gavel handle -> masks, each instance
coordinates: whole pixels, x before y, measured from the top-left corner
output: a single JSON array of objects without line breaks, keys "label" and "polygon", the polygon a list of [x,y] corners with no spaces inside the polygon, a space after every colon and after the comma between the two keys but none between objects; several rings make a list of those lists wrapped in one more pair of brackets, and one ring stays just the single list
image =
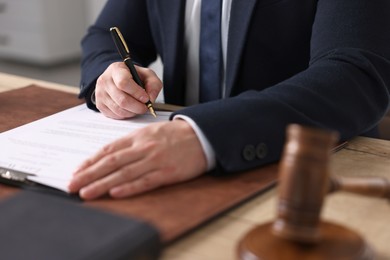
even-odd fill
[{"label": "gavel handle", "polygon": [[329,192],[343,191],[348,192],[354,193],[362,195],[374,197],[385,198],[390,199],[390,182],[388,179],[380,177],[348,177],[332,176],[330,179]]}]

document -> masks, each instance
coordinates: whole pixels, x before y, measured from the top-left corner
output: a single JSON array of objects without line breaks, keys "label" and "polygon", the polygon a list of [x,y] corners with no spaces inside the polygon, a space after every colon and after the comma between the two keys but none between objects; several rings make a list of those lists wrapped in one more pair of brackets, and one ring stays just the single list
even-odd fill
[{"label": "document", "polygon": [[74,170],[85,160],[92,156],[101,148],[105,145],[135,130],[154,122],[164,121],[168,121],[171,112],[157,112],[157,119],[148,113],[134,118],[123,120],[117,120],[108,118],[100,113],[88,109],[86,105],[82,104],[44,118],[8,131],[4,132],[0,134],[0,168],[4,168],[29,174],[27,178],[32,181],[52,187],[63,191],[68,192],[68,185],[72,177]]}]

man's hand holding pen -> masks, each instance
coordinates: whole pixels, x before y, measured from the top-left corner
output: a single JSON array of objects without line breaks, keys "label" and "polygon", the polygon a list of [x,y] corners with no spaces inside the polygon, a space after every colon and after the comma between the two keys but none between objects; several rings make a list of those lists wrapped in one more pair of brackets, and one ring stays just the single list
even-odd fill
[{"label": "man's hand holding pen", "polygon": [[[151,190],[159,187],[192,179],[204,173],[207,169],[207,161],[200,142],[192,127],[185,120],[177,119],[172,121],[151,124],[124,137],[106,146],[85,162],[75,171],[73,179],[69,186],[69,192],[78,192],[81,198],[88,200],[94,199],[107,194],[115,198],[122,198]],[[123,37],[117,28],[113,26],[111,33],[123,62],[113,62],[97,80],[95,91],[95,100],[96,106],[101,113],[110,118],[119,119],[130,118],[148,111],[155,116],[152,104],[156,99],[163,86],[162,82],[151,69],[135,66],[131,60],[129,51]]]},{"label": "man's hand holding pen", "polygon": [[[130,55],[130,51],[124,38],[118,27],[111,27],[110,31],[113,41],[120,57],[122,58],[123,62],[116,62],[110,65],[98,79],[96,84],[95,93],[95,100],[96,106],[105,116],[117,119],[122,119],[132,117],[138,114],[144,114],[148,109],[152,115],[156,117],[152,102],[154,102],[162,88],[162,82],[153,71],[147,68],[136,67],[133,62]],[[140,103],[143,103],[143,109]]]},{"label": "man's hand holding pen", "polygon": [[[129,70],[133,80],[137,84],[145,90],[145,86],[143,81],[140,77],[130,55],[130,51],[124,38],[122,34],[119,29],[120,28],[115,27],[111,27],[110,29],[110,33],[119,54],[122,59],[124,64],[126,65]],[[151,114],[156,118],[156,114],[154,110],[152,102],[149,99],[144,102]]]},{"label": "man's hand holding pen", "polygon": [[[207,167],[207,162],[198,138],[190,125],[184,120],[176,119],[171,121],[159,123],[153,123],[130,134],[104,147],[93,156],[84,162],[75,173],[69,187],[70,192],[79,194],[82,199],[88,200],[95,199],[107,194],[114,198],[122,198],[145,192],[159,187],[192,179],[204,173]],[[137,71],[145,86],[145,90],[134,82],[126,65],[122,62],[117,62],[110,65],[104,73],[98,79],[95,91],[97,107],[105,116],[116,119],[123,119],[149,112],[144,100],[154,101],[162,88],[162,84],[160,80],[152,70],[145,68],[137,67]]]},{"label": "man's hand holding pen", "polygon": [[155,101],[163,85],[161,81],[155,73],[155,72],[148,68],[136,67],[138,74],[144,85],[145,90],[134,81],[129,69],[123,62],[116,62],[111,64],[97,80],[95,91],[96,106],[105,116],[116,119],[121,119],[133,117],[139,114],[143,114],[147,112],[148,108],[145,104],[148,100]]}]

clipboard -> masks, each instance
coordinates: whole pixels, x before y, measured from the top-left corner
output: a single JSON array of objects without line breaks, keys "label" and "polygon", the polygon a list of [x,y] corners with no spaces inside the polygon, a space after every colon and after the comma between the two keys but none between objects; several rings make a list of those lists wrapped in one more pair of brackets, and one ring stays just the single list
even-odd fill
[{"label": "clipboard", "polygon": [[[249,200],[254,197],[267,191],[275,186],[277,179],[277,163],[268,166],[234,175],[220,176],[203,175],[202,177],[183,183],[164,187],[141,195],[119,200],[114,200],[108,197],[103,197],[94,201],[82,202],[88,206],[94,207],[107,211],[117,213],[124,216],[137,218],[152,224],[159,230],[163,244],[167,245],[196,229],[200,226]],[[0,132],[12,129],[83,103],[75,94],[49,89],[35,85],[0,93],[0,117],[3,124],[0,124]],[[0,199],[22,191],[23,189],[32,189],[63,196],[65,192],[54,191],[45,187],[8,178],[6,181],[23,188],[22,190],[6,185],[0,184]],[[53,99],[56,102],[48,102]]]},{"label": "clipboard", "polygon": [[[68,108],[75,105],[82,104],[83,100],[78,99],[76,94],[63,92],[32,85],[20,89],[8,91],[0,93],[0,104],[1,118],[4,123],[0,124],[0,133],[37,120]],[[47,193],[58,196],[70,198],[76,200],[81,200],[78,196],[73,194],[69,194],[51,187],[36,183],[27,179],[28,174],[23,172],[7,169],[9,168],[0,167],[0,183],[15,187],[19,187],[23,189]],[[48,100],[55,100],[55,102],[51,102],[49,106],[43,106],[41,105],[50,101]],[[20,109],[24,107],[26,109]]]},{"label": "clipboard", "polygon": [[[75,94],[52,90],[32,85],[18,90],[1,93],[0,98],[1,111],[0,115],[4,124],[0,125],[0,132],[12,129],[65,110],[71,107],[74,107],[83,103]],[[50,192],[54,194],[69,197],[79,197],[76,195],[71,195],[66,192],[48,185],[37,183],[30,179],[36,175],[19,171],[9,168],[3,168],[8,166],[3,164],[0,168],[0,182],[5,184],[23,188],[41,191]],[[180,109],[182,107],[166,104],[156,104],[156,110],[161,111],[171,111]],[[20,110],[21,106],[27,108],[21,114]],[[50,100],[56,100],[56,102],[50,102]],[[46,96],[48,101],[44,100]],[[47,105],[43,105],[46,101]]]},{"label": "clipboard", "polygon": [[21,188],[25,190],[40,192],[62,197],[66,197],[78,201],[83,201],[77,194],[72,194],[56,189],[55,188],[32,181],[27,178],[30,174],[19,171],[8,169],[0,166],[0,183],[7,185]]}]

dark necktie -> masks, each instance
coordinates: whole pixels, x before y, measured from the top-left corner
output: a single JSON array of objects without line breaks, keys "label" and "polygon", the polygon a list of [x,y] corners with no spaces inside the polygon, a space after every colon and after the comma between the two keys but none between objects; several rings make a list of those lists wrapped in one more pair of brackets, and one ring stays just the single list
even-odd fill
[{"label": "dark necktie", "polygon": [[199,77],[199,94],[200,102],[205,102],[221,98],[221,77],[222,59],[221,36],[221,9],[222,0],[202,0],[201,5],[200,42],[199,57],[200,74]]}]

